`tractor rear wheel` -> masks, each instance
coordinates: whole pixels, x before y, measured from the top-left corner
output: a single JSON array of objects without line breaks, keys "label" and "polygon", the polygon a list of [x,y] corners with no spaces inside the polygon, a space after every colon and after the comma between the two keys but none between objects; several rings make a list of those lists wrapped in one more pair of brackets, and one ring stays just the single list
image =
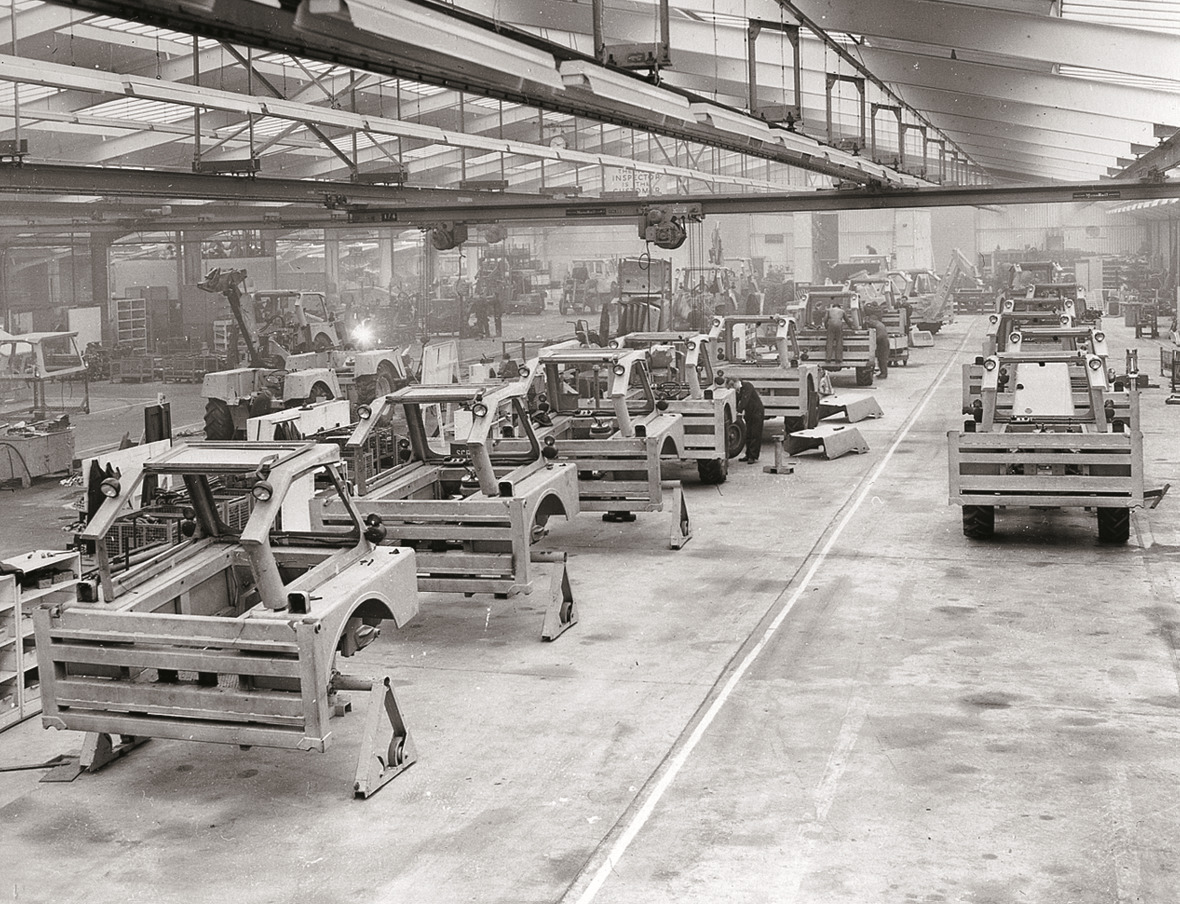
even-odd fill
[{"label": "tractor rear wheel", "polygon": [[724,483],[728,476],[729,459],[699,459],[697,463],[699,480],[702,484],[713,485]]},{"label": "tractor rear wheel", "polygon": [[223,399],[207,399],[204,417],[204,432],[206,441],[231,441],[235,439],[236,430],[232,414],[228,404]]},{"label": "tractor rear wheel", "polygon": [[995,507],[988,505],[963,505],[962,512],[963,534],[970,539],[987,539],[992,537],[994,533]]},{"label": "tractor rear wheel", "polygon": [[375,385],[375,397],[387,395],[393,392],[398,388],[399,376],[394,366],[387,361],[381,361],[377,366]]},{"label": "tractor rear wheel", "polygon": [[1130,534],[1130,509],[1123,507],[1101,507],[1097,509],[1098,527],[1098,537],[1100,542],[1121,544],[1128,541]]}]

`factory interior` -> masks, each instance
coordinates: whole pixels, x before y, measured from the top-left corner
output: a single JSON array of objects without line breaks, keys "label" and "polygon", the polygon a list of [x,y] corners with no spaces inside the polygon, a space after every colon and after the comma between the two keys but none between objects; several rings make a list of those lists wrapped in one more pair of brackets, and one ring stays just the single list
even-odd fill
[{"label": "factory interior", "polygon": [[461,904],[1087,904],[1180,902],[1180,808],[1165,791],[1180,781],[1180,501],[1180,118],[1180,3],[1175,0],[721,0],[11,0],[0,7],[0,900],[31,904]]}]

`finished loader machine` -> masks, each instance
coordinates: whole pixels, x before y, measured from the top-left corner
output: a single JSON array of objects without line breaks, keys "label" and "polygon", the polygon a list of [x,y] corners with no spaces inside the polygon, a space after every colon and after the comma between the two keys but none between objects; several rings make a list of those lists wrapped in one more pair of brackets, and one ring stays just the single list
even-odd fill
[{"label": "finished loader machine", "polygon": [[950,503],[962,506],[963,532],[970,539],[986,539],[994,534],[996,509],[1010,506],[1094,508],[1097,513],[1099,541],[1124,544],[1130,537],[1130,508],[1143,505],[1143,439],[1140,431],[1137,380],[1133,378],[1113,389],[1108,386],[1103,359],[1091,352],[1051,349],[1032,351],[1026,349],[990,356],[984,360],[980,404],[962,430],[948,432]]},{"label": "finished loader machine", "polygon": [[[369,693],[365,731],[353,788],[357,797],[368,797],[414,761],[415,755],[388,676],[363,680],[338,673],[336,656],[350,657],[375,639],[382,619],[403,626],[419,610],[413,551],[378,544],[384,533],[378,517],[361,518],[341,473],[339,449],[328,444],[255,442],[182,444],[102,482],[103,503],[79,537],[95,545],[97,579],[79,584],[79,600],[33,612],[44,726],[86,732],[80,766],[91,773],[152,737],[323,752],[334,739],[328,718],[348,710],[339,690]],[[181,542],[149,550],[122,567],[108,554],[108,537],[120,514],[143,493],[167,479],[184,484],[191,509],[181,524]],[[345,518],[328,530],[310,530],[307,501],[317,480],[330,483],[340,495]],[[226,524],[219,513],[211,483],[237,482],[253,500],[253,509],[239,530]]]},{"label": "finished loader machine", "polygon": [[[549,461],[533,427],[526,405],[526,387],[521,383],[487,385],[471,384],[420,385],[404,388],[361,408],[361,419],[344,446],[344,455],[357,486],[356,508],[366,517],[379,517],[387,534],[385,543],[415,549],[419,590],[462,594],[491,593],[502,599],[520,593],[532,595],[542,583],[547,593],[542,639],[553,640],[578,620],[563,553],[530,549],[546,534],[550,517],[573,518],[579,510],[576,466]],[[350,499],[330,490],[313,501],[313,520],[331,525],[348,518]]]}]

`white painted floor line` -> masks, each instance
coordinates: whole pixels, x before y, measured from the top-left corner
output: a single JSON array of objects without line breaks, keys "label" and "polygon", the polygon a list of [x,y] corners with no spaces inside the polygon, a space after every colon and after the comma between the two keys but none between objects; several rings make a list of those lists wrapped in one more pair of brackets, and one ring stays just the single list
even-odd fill
[{"label": "white painted floor line", "polygon": [[[818,553],[794,591],[759,639],[733,671],[689,735],[664,766],[663,772],[629,823],[615,841],[587,886],[575,900],[576,904],[591,904],[621,858],[653,813],[664,794],[675,780],[683,766],[740,681],[778,630],[813,579],[842,533],[867,497],[897,449],[904,440],[959,357],[974,329],[970,327],[955,352],[947,360],[937,378],[927,390],[886,453],[867,479],[855,500],[846,511]],[[577,881],[562,899],[566,899],[576,885]]]}]

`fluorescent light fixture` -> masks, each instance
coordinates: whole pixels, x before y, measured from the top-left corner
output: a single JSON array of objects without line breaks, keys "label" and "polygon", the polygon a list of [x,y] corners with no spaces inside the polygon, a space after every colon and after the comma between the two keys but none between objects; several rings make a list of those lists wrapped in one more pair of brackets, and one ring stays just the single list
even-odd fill
[{"label": "fluorescent light fixture", "polygon": [[671,119],[687,123],[695,121],[687,98],[651,85],[638,78],[582,60],[572,60],[560,63],[559,71],[564,88],[572,92],[587,93],[615,105],[622,105],[655,116],[661,120]]},{"label": "fluorescent light fixture", "polygon": [[748,143],[772,141],[772,129],[763,121],[747,115],[706,103],[690,104],[690,110],[698,123],[709,126],[719,131],[744,140]]},{"label": "fluorescent light fixture", "polygon": [[[308,0],[304,5],[312,17],[334,19],[388,42],[390,53],[396,55],[395,46],[411,47],[437,58],[439,65],[451,66],[463,74],[475,69],[503,74],[503,82],[518,85],[529,83],[560,92],[563,87],[553,55],[497,33],[493,30],[463,21],[440,10],[408,3],[391,4],[386,0]],[[311,28],[310,21],[297,21],[297,27]]]}]

